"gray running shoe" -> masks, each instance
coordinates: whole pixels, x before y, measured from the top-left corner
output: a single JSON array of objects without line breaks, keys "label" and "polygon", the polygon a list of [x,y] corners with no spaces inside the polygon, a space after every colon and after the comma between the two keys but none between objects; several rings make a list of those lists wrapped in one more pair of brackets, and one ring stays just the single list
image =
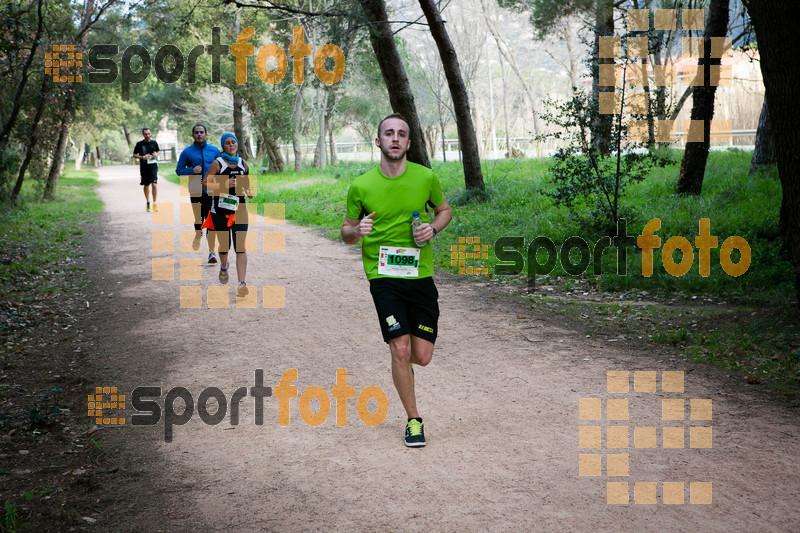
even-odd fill
[{"label": "gray running shoe", "polygon": [[249,294],[249,290],[245,282],[243,281],[238,282],[237,295],[239,297],[243,297]]}]

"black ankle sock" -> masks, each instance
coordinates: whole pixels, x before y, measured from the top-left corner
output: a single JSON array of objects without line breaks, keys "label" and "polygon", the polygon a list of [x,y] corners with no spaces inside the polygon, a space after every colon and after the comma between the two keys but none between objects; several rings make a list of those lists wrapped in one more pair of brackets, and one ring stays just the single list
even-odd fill
[{"label": "black ankle sock", "polygon": [[409,418],[408,421],[409,423],[412,420],[416,420],[420,422],[421,423],[423,421],[421,417],[417,417],[413,418]]}]

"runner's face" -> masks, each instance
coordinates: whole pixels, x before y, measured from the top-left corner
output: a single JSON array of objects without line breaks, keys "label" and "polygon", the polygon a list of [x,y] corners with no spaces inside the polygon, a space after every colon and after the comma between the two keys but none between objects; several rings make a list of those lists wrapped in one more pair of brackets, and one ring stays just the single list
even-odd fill
[{"label": "runner's face", "polygon": [[237,141],[234,138],[230,137],[225,140],[223,146],[223,150],[230,155],[233,156],[237,153],[238,145]]},{"label": "runner's face", "polygon": [[193,129],[192,135],[195,142],[202,145],[205,141],[207,136],[205,129],[201,127],[197,127]]},{"label": "runner's face", "polygon": [[145,141],[149,141],[151,138],[151,131],[149,130],[144,130],[143,132],[143,136]]},{"label": "runner's face", "polygon": [[410,145],[409,128],[406,122],[398,118],[391,118],[383,121],[381,133],[375,144],[379,146],[384,156],[389,160],[395,161],[404,159]]}]

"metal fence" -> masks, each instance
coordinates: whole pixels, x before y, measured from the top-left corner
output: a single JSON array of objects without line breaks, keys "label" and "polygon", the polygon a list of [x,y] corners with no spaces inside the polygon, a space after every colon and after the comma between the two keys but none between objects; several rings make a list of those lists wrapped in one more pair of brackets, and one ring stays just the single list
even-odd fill
[{"label": "metal fence", "polygon": [[[551,155],[559,148],[567,146],[568,140],[563,138],[549,137],[538,141],[531,137],[514,137],[509,140],[513,150],[527,157],[539,157]],[[717,150],[733,147],[752,151],[755,143],[756,130],[734,130],[726,132],[716,131],[711,133],[711,150]],[[351,161],[378,161],[380,152],[372,142],[336,142],[337,159]],[[484,139],[480,144],[482,148],[482,157],[486,159],[499,159],[508,157],[508,149],[505,137],[496,139],[496,144],[490,139]],[[458,139],[446,139],[443,143],[439,141],[434,159],[440,161],[444,159],[442,147],[446,150],[446,157],[448,161],[460,160],[461,156]],[[300,145],[303,159],[313,159],[316,143]],[[285,161],[294,161],[294,151],[292,145],[282,145],[281,148]],[[687,132],[676,132],[676,141],[672,144],[677,148],[685,148]]]}]

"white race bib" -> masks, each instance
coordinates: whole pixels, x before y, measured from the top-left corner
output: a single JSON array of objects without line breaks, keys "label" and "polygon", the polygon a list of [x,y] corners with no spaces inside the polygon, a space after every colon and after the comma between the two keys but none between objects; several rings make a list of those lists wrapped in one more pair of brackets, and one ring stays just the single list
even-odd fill
[{"label": "white race bib", "polygon": [[218,206],[221,208],[232,211],[236,212],[239,202],[239,197],[235,196],[220,194],[218,200]]},{"label": "white race bib", "polygon": [[157,164],[158,162],[157,158],[151,158],[153,159],[148,159],[147,162],[149,164]]},{"label": "white race bib", "polygon": [[402,247],[394,247],[380,246],[379,251],[378,274],[397,277],[403,277],[414,278],[418,277],[418,273],[420,250],[419,248]]}]

